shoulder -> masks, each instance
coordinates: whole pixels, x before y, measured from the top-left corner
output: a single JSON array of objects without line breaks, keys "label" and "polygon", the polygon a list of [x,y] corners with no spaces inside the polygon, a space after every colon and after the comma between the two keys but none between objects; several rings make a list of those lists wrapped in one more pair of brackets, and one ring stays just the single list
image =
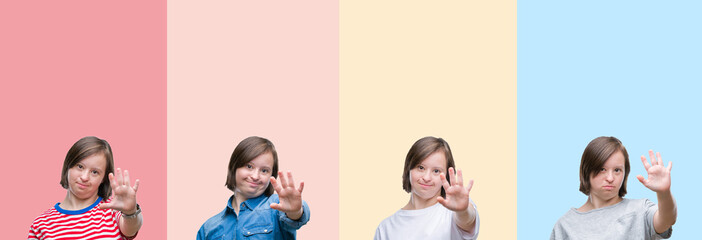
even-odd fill
[{"label": "shoulder", "polygon": [[46,210],[35,218],[32,223],[32,226],[38,225],[39,224],[44,223],[54,218],[59,214],[54,207],[52,207]]},{"label": "shoulder", "polygon": [[554,229],[558,227],[562,227],[567,224],[571,221],[576,220],[582,215],[580,214],[579,214],[575,208],[570,208],[557,220],[555,224]]},{"label": "shoulder", "polygon": [[206,230],[213,229],[222,224],[225,220],[226,208],[225,209],[221,211],[215,215],[206,220],[202,225],[201,229]]}]

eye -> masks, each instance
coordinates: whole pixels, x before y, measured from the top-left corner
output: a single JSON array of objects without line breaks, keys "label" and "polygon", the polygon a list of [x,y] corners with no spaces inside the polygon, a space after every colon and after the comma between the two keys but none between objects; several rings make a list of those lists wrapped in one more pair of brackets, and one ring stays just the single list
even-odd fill
[{"label": "eye", "polygon": [[433,172],[436,174],[441,173],[439,172],[442,172],[437,169],[436,168]]},{"label": "eye", "polygon": [[614,170],[616,171],[614,172],[621,172],[622,170],[618,168]]},{"label": "eye", "polygon": [[76,165],[78,169],[83,169],[83,166],[79,164],[77,165]]},{"label": "eye", "polygon": [[600,171],[600,172],[604,172],[607,170],[605,168],[601,168]]},{"label": "eye", "polygon": [[419,171],[420,170],[424,170],[424,167],[420,165],[421,166],[418,166]]},{"label": "eye", "polygon": [[265,173],[269,173],[270,170],[266,169],[263,169],[262,172]]},{"label": "eye", "polygon": [[97,170],[93,170],[91,173],[95,175],[99,175],[99,172]]},{"label": "eye", "polygon": [[247,164],[247,168],[250,169],[254,168],[253,167],[251,164]]}]

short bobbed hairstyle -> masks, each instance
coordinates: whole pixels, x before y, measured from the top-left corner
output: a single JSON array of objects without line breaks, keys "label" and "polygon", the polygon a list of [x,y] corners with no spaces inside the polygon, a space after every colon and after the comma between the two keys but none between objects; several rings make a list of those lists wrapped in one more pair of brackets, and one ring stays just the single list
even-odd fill
[{"label": "short bobbed hairstyle", "polygon": [[[236,169],[244,166],[260,155],[267,153],[271,153],[273,157],[273,162],[272,176],[277,179],[278,173],[278,159],[276,150],[272,142],[264,138],[256,136],[251,136],[241,141],[235,148],[230,158],[228,169],[228,173],[225,186],[226,185],[228,189],[235,191],[236,185]],[[270,181],[264,193],[267,197],[274,193],[274,189]]]},{"label": "short bobbed hairstyle", "polygon": [[608,159],[615,153],[620,152],[623,154],[625,161],[625,173],[622,185],[618,193],[619,197],[624,197],[627,192],[626,188],[628,175],[630,171],[629,157],[626,149],[620,140],[614,137],[606,137],[602,136],[594,139],[588,144],[583,153],[580,166],[580,186],[579,190],[584,194],[589,196],[591,188],[590,177],[598,173]]},{"label": "short bobbed hairstyle", "polygon": [[[402,181],[403,181],[403,188],[407,193],[411,192],[411,186],[410,171],[416,167],[431,154],[440,151],[444,153],[447,160],[447,167],[444,172],[448,174],[448,168],[455,168],[455,165],[449,145],[444,139],[435,137],[430,136],[419,139],[415,142],[410,149],[406,157],[404,165]],[[442,186],[441,191],[441,196],[445,198],[445,190]],[[448,180],[450,185],[450,177],[446,176],[447,182]]]},{"label": "short bobbed hairstyle", "polygon": [[69,150],[63,164],[60,183],[64,189],[68,189],[69,185],[68,174],[69,169],[73,167],[84,159],[97,154],[103,154],[106,160],[106,167],[103,178],[99,187],[98,188],[98,194],[101,198],[106,199],[110,197],[112,191],[109,180],[108,175],[114,172],[113,154],[109,143],[105,140],[93,136],[90,136],[79,139]]}]

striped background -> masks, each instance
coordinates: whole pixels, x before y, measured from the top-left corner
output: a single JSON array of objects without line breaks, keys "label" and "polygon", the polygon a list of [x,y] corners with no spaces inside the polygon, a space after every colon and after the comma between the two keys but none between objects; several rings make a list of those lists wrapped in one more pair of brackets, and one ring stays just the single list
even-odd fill
[{"label": "striped background", "polygon": [[[646,142],[632,142],[632,148],[643,149],[683,141],[689,148],[663,148],[677,159],[693,157],[699,131],[699,86],[689,83],[700,79],[700,35],[694,31],[701,19],[692,13],[700,4],[682,1],[669,4],[607,3],[568,4],[552,1],[443,1],[333,1],[311,0],[283,2],[191,1],[4,1],[0,3],[0,158],[6,166],[0,177],[6,186],[0,209],[4,214],[0,231],[14,238],[24,238],[32,219],[64,198],[66,191],[58,186],[61,163],[70,145],[82,136],[95,135],[111,142],[117,164],[142,180],[138,199],[144,210],[145,224],[138,236],[142,239],[191,239],[204,220],[222,210],[231,192],[224,187],[228,159],[235,145],[246,136],[257,135],[271,139],[278,149],[281,169],[290,170],[307,185],[303,196],[313,211],[310,223],[297,233],[300,239],[371,239],[378,223],[405,204],[409,197],[400,187],[403,156],[415,140],[428,135],[443,137],[450,143],[459,168],[476,183],[471,194],[481,214],[481,239],[546,238],[555,220],[570,206],[582,204],[576,189],[561,185],[549,191],[539,186],[577,175],[572,166],[551,164],[562,160],[556,156],[534,157],[551,131],[563,134],[573,132],[571,141],[560,141],[561,156],[581,154],[583,142],[600,135],[617,135]],[[621,94],[605,95],[623,106],[644,111],[649,106],[664,110],[668,117],[634,130],[611,131],[608,126],[624,126],[637,119],[636,111],[609,121],[590,121],[553,128],[566,110],[590,105],[578,101],[590,95],[578,95],[592,83],[607,84],[616,77]],[[674,189],[681,210],[673,239],[694,235],[686,227],[699,212],[689,200],[695,198],[695,185],[681,181],[700,161],[676,161]],[[661,91],[654,94],[664,101],[644,102],[631,100],[640,93],[627,91],[641,82]],[[667,133],[663,138],[641,138],[645,129]],[[631,197],[656,198],[647,191],[632,189]],[[567,193],[571,199],[560,202],[558,193]]]}]

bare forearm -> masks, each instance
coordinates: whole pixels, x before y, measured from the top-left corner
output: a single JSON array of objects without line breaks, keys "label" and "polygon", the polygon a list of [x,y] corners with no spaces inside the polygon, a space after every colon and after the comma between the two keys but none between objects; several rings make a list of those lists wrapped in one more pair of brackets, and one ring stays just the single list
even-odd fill
[{"label": "bare forearm", "polygon": [[670,190],[665,191],[657,193],[658,205],[658,210],[654,216],[654,227],[657,233],[661,233],[665,231],[671,227],[676,221],[677,215],[677,207],[674,199]]},{"label": "bare forearm", "polygon": [[302,217],[304,208],[305,207],[301,207],[300,210],[299,210],[295,212],[286,213],[286,216],[292,220],[298,220]]},{"label": "bare forearm", "polygon": [[142,225],[143,221],[143,218],[141,213],[139,213],[136,217],[132,218],[122,217],[120,219],[120,229],[122,233],[126,236],[130,237],[136,235]]},{"label": "bare forearm", "polygon": [[474,204],[469,204],[468,208],[464,211],[454,212],[454,214],[456,218],[456,223],[458,227],[467,232],[472,233],[475,227],[477,213],[473,205]]}]

